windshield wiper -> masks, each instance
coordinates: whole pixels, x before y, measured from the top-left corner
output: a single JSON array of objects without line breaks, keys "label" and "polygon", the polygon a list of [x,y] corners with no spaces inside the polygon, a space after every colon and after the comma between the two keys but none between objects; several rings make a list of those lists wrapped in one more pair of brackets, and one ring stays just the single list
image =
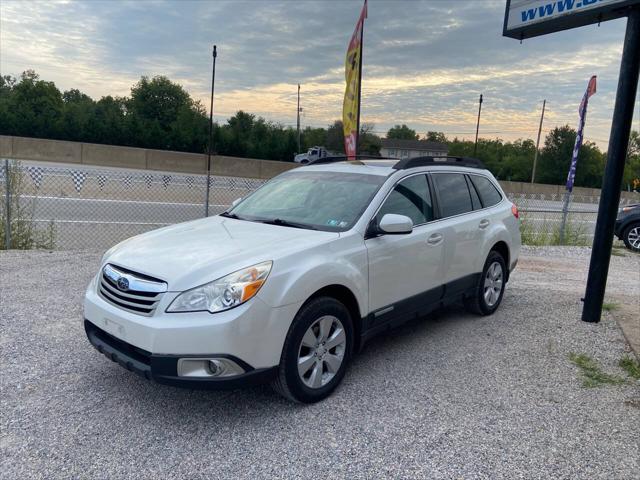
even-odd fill
[{"label": "windshield wiper", "polygon": [[236,214],[225,211],[225,212],[220,213],[219,215],[223,217],[241,220],[245,220],[244,218],[240,217]]},{"label": "windshield wiper", "polygon": [[279,218],[273,219],[255,220],[261,223],[282,226],[296,228],[313,230],[317,230],[317,228],[306,224],[287,221]]}]

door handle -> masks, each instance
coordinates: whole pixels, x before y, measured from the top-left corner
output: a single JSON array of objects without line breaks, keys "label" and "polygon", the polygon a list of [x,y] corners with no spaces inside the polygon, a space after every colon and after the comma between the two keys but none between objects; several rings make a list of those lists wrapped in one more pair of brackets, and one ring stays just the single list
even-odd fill
[{"label": "door handle", "polygon": [[490,225],[490,221],[486,219],[482,219],[479,224],[479,228],[482,229],[483,229]]},{"label": "door handle", "polygon": [[427,242],[430,245],[437,245],[442,241],[443,237],[443,235],[439,233],[434,233],[428,237]]}]

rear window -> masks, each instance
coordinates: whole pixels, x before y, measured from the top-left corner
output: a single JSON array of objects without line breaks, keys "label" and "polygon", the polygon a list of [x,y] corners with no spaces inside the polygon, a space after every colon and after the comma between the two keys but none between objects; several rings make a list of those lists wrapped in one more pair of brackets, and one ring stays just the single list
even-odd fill
[{"label": "rear window", "polygon": [[469,175],[479,195],[484,207],[489,207],[501,202],[502,197],[497,189],[489,179],[478,175]]},{"label": "rear window", "polygon": [[450,173],[434,173],[432,176],[436,190],[438,191],[438,196],[441,216],[444,218],[472,211],[472,203],[470,194],[464,174]]}]

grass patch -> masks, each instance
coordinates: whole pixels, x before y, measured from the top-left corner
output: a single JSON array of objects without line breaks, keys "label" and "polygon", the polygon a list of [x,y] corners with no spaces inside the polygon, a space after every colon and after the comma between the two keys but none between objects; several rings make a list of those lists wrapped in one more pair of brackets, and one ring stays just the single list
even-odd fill
[{"label": "grass patch", "polygon": [[613,302],[604,302],[602,306],[602,310],[610,312],[619,309],[619,305],[617,303]]},{"label": "grass patch", "polygon": [[629,376],[637,380],[640,380],[640,362],[637,360],[628,356],[625,356],[620,360],[619,365],[622,369],[624,369]]},{"label": "grass patch", "polygon": [[625,251],[622,249],[618,247],[613,247],[612,250],[611,254],[614,256],[625,257],[627,256]]},{"label": "grass patch", "polygon": [[620,376],[612,375],[603,372],[595,360],[584,354],[578,354],[571,352],[569,356],[570,361],[576,365],[580,369],[583,381],[582,385],[586,388],[592,388],[604,385],[618,385],[626,382],[626,380]]},{"label": "grass patch", "polygon": [[556,221],[547,220],[546,218],[540,219],[531,218],[527,213],[522,213],[520,224],[521,241],[523,245],[540,246],[562,245],[569,246],[590,246],[589,238],[586,233],[586,227],[579,222],[580,218],[575,218],[579,214],[569,214],[565,227],[565,232],[563,241],[561,241],[560,228],[560,217],[556,215]]}]

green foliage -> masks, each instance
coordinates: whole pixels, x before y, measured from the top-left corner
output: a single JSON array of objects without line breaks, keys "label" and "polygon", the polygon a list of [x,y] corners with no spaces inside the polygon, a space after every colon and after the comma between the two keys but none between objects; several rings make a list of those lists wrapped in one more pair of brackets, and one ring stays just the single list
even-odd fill
[{"label": "green foliage", "polygon": [[443,143],[448,143],[448,140],[446,136],[443,132],[428,131],[427,134],[424,139],[428,141]]},{"label": "green foliage", "polygon": [[417,140],[418,136],[415,130],[410,129],[407,125],[403,124],[401,125],[396,125],[390,129],[389,129],[387,133],[386,138],[391,139],[402,139]]},{"label": "green foliage", "polygon": [[604,373],[601,369],[597,362],[590,357],[584,354],[578,354],[571,352],[569,356],[570,361],[576,365],[581,371],[584,387],[589,388],[597,387],[608,384],[616,385],[625,383],[625,379],[621,377]]},{"label": "green foliage", "polygon": [[629,376],[637,380],[640,380],[640,362],[636,359],[632,358],[628,356],[624,356],[619,362],[619,366],[625,370]]},{"label": "green foliage", "polygon": [[589,246],[589,241],[584,224],[578,222],[569,214],[565,225],[564,240],[561,241],[560,229],[561,223],[558,221],[552,222],[545,220],[534,220],[529,218],[527,213],[522,212],[520,223],[521,241],[523,245],[540,246],[558,245],[573,246]]},{"label": "green foliage", "polygon": [[[39,228],[34,220],[35,203],[37,199],[30,199],[24,198],[24,185],[18,161],[9,166],[9,171],[5,181],[8,179],[10,196],[9,214],[10,226],[10,249],[55,249],[56,228],[53,222],[49,222],[45,228]],[[2,201],[0,207],[0,249],[6,249],[6,226],[7,214],[5,201]],[[5,168],[3,163],[0,168]]]},{"label": "green foliage", "polygon": [[[561,127],[557,127],[550,131],[545,140],[545,144],[539,157],[539,166],[536,175],[536,180],[541,183],[556,184],[565,184],[570,165],[577,132],[567,125]],[[602,182],[602,176],[604,169],[605,157],[595,144],[587,141],[580,148],[576,170],[575,185],[599,188]]]}]

